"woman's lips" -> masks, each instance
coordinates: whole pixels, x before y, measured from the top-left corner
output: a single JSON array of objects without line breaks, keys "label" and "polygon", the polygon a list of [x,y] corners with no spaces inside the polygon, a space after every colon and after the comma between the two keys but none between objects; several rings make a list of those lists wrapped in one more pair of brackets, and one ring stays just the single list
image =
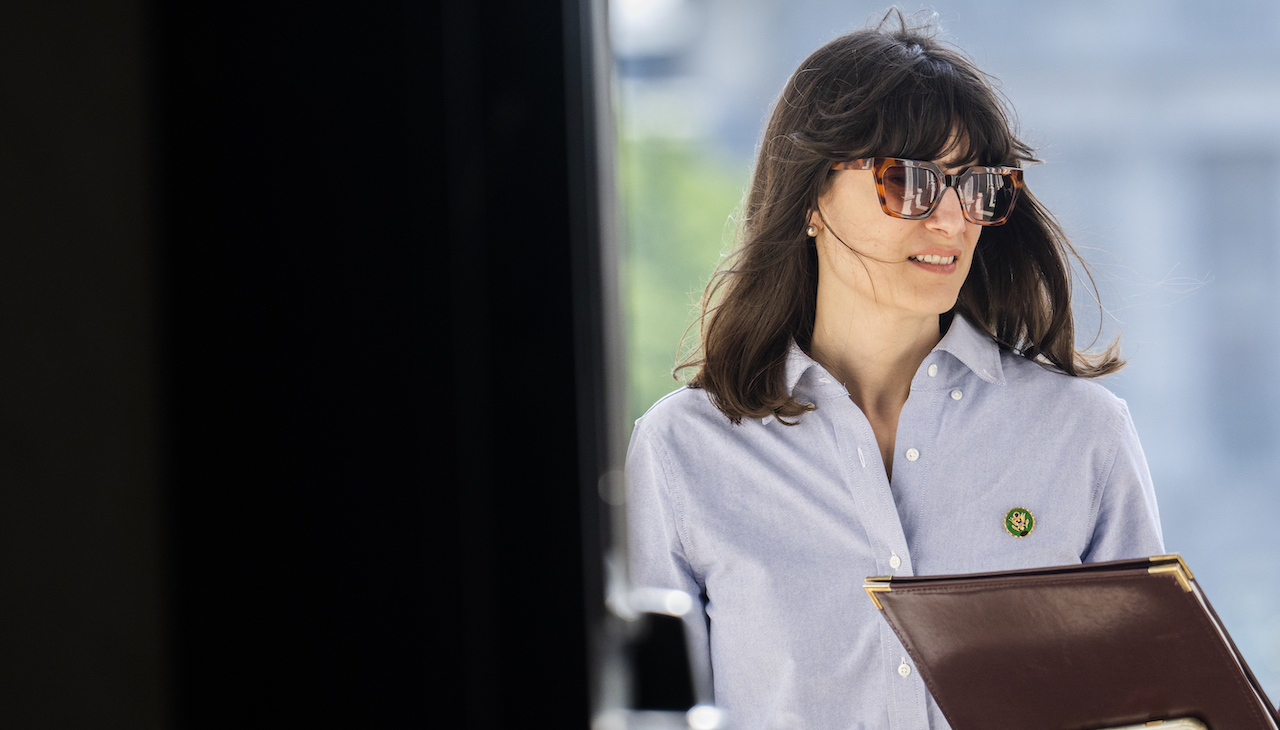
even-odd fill
[{"label": "woman's lips", "polygon": [[908,261],[914,266],[934,274],[947,275],[954,273],[957,269],[958,255],[918,254],[908,257]]},{"label": "woman's lips", "polygon": [[952,255],[947,256],[927,254],[919,254],[909,257],[912,261],[936,265],[946,265],[954,263],[956,256]]}]

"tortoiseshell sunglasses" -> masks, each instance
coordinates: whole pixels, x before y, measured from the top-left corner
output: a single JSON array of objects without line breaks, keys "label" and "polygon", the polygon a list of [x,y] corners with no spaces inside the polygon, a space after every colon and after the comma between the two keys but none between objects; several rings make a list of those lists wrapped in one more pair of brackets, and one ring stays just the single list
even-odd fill
[{"label": "tortoiseshell sunglasses", "polygon": [[911,220],[925,219],[933,213],[948,187],[956,188],[964,218],[977,225],[992,226],[1004,224],[1012,211],[1022,184],[1022,169],[1002,166],[976,166],[967,168],[957,175],[946,175],[940,166],[932,162],[877,156],[832,164],[832,170],[869,170],[873,173],[882,209],[888,216]]}]

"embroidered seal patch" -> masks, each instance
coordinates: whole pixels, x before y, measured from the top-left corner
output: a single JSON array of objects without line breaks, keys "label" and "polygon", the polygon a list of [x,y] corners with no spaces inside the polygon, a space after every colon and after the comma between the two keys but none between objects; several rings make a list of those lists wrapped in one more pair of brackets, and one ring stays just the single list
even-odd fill
[{"label": "embroidered seal patch", "polygon": [[1012,535],[1019,538],[1024,537],[1030,533],[1034,528],[1034,518],[1030,511],[1020,507],[1012,508],[1006,515],[1004,522],[1007,531]]}]

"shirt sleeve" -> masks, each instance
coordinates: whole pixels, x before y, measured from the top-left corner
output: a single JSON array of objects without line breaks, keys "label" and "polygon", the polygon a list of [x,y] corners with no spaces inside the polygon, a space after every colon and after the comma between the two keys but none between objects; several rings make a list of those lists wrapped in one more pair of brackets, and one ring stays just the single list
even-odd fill
[{"label": "shirt sleeve", "polygon": [[1165,553],[1155,494],[1147,464],[1134,426],[1126,405],[1121,400],[1117,450],[1101,487],[1093,535],[1082,562],[1097,562],[1153,556]]},{"label": "shirt sleeve", "polygon": [[694,620],[685,620],[695,687],[712,688],[712,677],[709,648],[709,624],[706,613],[704,587],[693,571],[681,535],[680,505],[677,491],[668,478],[670,466],[660,443],[656,443],[638,421],[629,447],[626,461],[628,538],[630,578],[633,587],[682,590],[693,599]]}]

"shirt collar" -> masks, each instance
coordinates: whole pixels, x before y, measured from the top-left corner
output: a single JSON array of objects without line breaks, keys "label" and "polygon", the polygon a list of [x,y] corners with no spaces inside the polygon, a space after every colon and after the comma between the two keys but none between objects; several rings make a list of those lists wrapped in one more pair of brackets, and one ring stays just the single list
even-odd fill
[{"label": "shirt collar", "polygon": [[[997,385],[1005,384],[998,345],[989,336],[971,324],[961,314],[956,313],[947,332],[934,348],[932,352],[948,352],[984,381]],[[821,365],[805,353],[793,340],[787,355],[785,367],[785,381],[787,392],[792,395],[800,380],[812,367],[821,369]]]},{"label": "shirt collar", "polygon": [[974,326],[962,315],[958,313],[953,318],[952,324],[934,350],[949,353],[971,370],[977,376],[987,382],[997,385],[1004,385],[1005,381],[1002,368],[999,347],[991,337]]},{"label": "shirt collar", "polygon": [[787,393],[794,395],[795,388],[801,378],[810,368],[822,368],[819,364],[804,352],[793,340],[790,344],[785,366],[785,383]]}]

